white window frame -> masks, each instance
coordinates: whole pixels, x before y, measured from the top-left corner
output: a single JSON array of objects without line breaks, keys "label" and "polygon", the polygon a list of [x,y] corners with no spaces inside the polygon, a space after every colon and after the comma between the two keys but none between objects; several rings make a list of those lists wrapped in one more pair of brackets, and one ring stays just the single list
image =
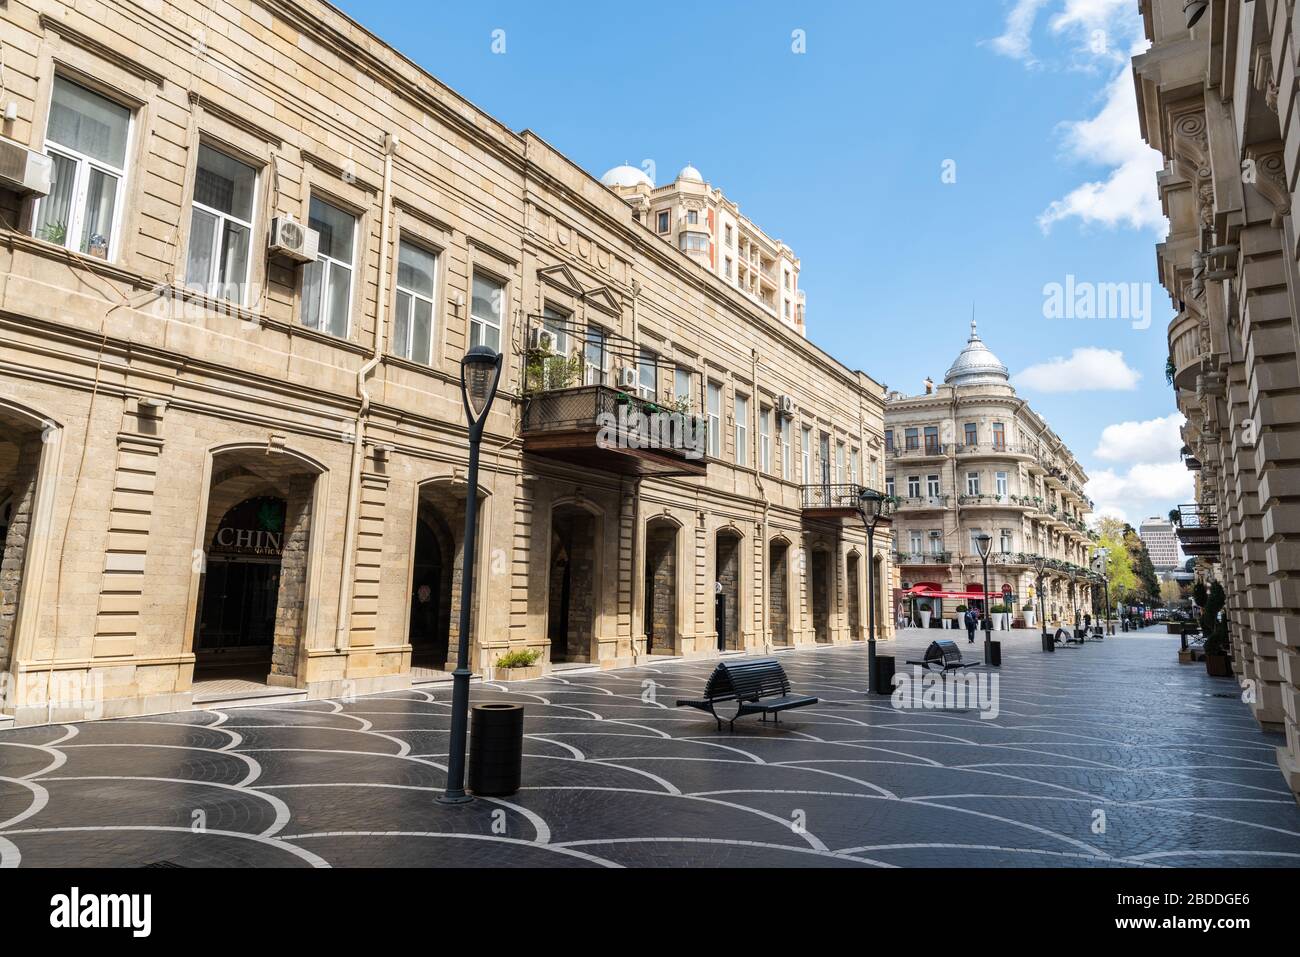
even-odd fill
[{"label": "white window frame", "polygon": [[1001,499],[1006,499],[1009,494],[1009,473],[1004,471],[996,472],[995,479],[995,488],[997,496]]},{"label": "white window frame", "polygon": [[[200,284],[204,294],[230,301],[241,307],[247,306],[254,254],[254,226],[259,214],[258,202],[261,171],[252,164],[202,140],[199,145],[253,170],[251,218],[247,221],[204,204],[191,196],[191,230],[187,244],[192,248],[194,240],[192,210],[197,209],[214,218],[212,273]],[[241,292],[238,300],[231,300],[222,293],[216,292],[220,287],[218,278],[222,256],[221,240],[226,220],[248,230],[249,243],[244,275],[238,284]],[[188,275],[189,249],[186,251],[186,285],[193,288],[196,279]],[[197,151],[195,180],[197,193],[197,179],[198,163],[202,153]]]},{"label": "white window frame", "polygon": [[[653,402],[658,401],[657,393],[660,385],[659,369],[658,365],[659,355],[652,350],[642,347],[638,353],[636,368],[637,372],[637,395],[643,399]],[[648,368],[652,381],[648,387],[644,380],[644,374]]]},{"label": "white window frame", "polygon": [[[352,261],[346,263],[319,251],[316,261],[324,264],[320,284],[321,301],[318,327],[304,326],[331,336],[336,335],[330,331],[330,316],[325,312],[330,300],[328,293],[332,274],[335,267],[348,269],[348,274],[346,327],[338,338],[350,339],[352,330],[352,315],[357,267],[356,262],[359,254],[360,240],[360,218],[354,213],[324,197],[309,197],[308,208],[312,199],[319,199],[322,204],[327,205],[352,218]],[[300,321],[305,318],[304,301],[300,306]],[[305,268],[301,271],[304,278],[302,284],[305,295]]]},{"label": "white window frame", "polygon": [[[673,394],[675,402],[680,403],[684,398],[689,408],[692,397],[692,371],[686,368],[679,366],[674,368],[674,390]],[[682,390],[685,385],[685,391]]]},{"label": "white window frame", "polygon": [[[114,218],[109,246],[104,261],[116,262],[120,249],[122,230],[119,225],[125,220],[124,198],[127,184],[127,175],[134,143],[136,111],[129,106],[106,96],[98,90],[61,75],[63,81],[96,95],[127,110],[127,131],[124,153],[127,166],[120,169],[48,139],[49,121],[47,113],[46,134],[43,143],[46,154],[57,154],[76,163],[71,206],[71,221],[65,227],[65,235],[62,247],[80,255],[90,255],[81,251],[81,234],[85,226],[86,202],[92,170],[96,170],[116,178],[117,185],[114,198]],[[34,210],[32,221],[34,237],[41,204],[49,200],[43,196]],[[49,103],[50,113],[53,108],[54,87],[52,83]]]},{"label": "white window frame", "polygon": [[918,499],[921,495],[921,477],[917,475],[907,477],[908,499]]},{"label": "white window frame", "polygon": [[[602,327],[589,323],[583,342],[584,384],[589,386],[596,385],[605,385],[607,381],[607,368],[609,363],[608,344],[608,333]],[[600,365],[591,362],[591,351],[593,347],[597,347],[600,358]]]},{"label": "white window frame", "polygon": [[792,420],[788,418],[781,418],[779,427],[782,450],[782,478],[788,481],[793,481],[795,477],[793,473],[793,445]]},{"label": "white window frame", "polygon": [[[474,330],[476,323],[479,327],[495,329],[498,334],[498,344],[504,344],[504,325],[507,308],[508,283],[488,271],[471,272],[470,281],[470,300],[468,309],[470,317],[468,342],[471,349],[474,344]],[[501,306],[499,314],[495,319],[475,315],[473,311],[473,284],[476,277],[494,286],[499,290],[501,298]],[[486,344],[484,336],[480,336],[480,341]]]},{"label": "white window frame", "polygon": [[812,474],[812,427],[804,425],[802,429],[801,438],[801,474],[804,485],[814,485]]},{"label": "white window frame", "polygon": [[[425,365],[432,365],[436,330],[438,323],[437,295],[441,257],[439,253],[419,243],[409,241],[399,236],[398,252],[404,243],[426,254],[433,258],[432,288],[434,292],[434,297],[426,296],[402,285],[399,277],[395,282],[394,317],[396,317],[398,299],[395,293],[401,293],[410,297],[407,319],[407,341],[404,345],[404,351],[398,352],[390,340],[390,352],[400,357]],[[412,355],[415,324],[415,303],[416,299],[428,303],[430,307],[429,357],[419,358]],[[400,277],[400,270],[395,269],[396,276]]]},{"label": "white window frame", "polygon": [[765,474],[770,474],[772,470],[771,442],[772,444],[771,427],[772,408],[768,407],[760,407],[759,419],[760,441],[760,469]]},{"label": "white window frame", "polygon": [[735,440],[735,464],[740,467],[748,467],[749,397],[736,392],[734,396],[733,408]]},{"label": "white window frame", "polygon": [[980,474],[977,472],[968,472],[966,476],[966,492],[968,496],[977,496],[981,494],[980,489]]},{"label": "white window frame", "polygon": [[707,409],[707,424],[709,451],[710,456],[720,460],[722,452],[722,440],[721,415],[723,398],[721,384],[709,380],[706,387]]},{"label": "white window frame", "polygon": [[930,499],[935,500],[941,496],[941,477],[938,475],[928,475],[926,480],[927,494]]}]

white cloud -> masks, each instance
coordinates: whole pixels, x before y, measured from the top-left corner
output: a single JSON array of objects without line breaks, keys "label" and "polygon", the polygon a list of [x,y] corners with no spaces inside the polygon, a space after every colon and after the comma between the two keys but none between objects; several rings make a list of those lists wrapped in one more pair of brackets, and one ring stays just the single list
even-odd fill
[{"label": "white cloud", "polygon": [[1032,54],[1032,31],[1039,11],[1048,0],[1017,0],[1007,16],[1003,34],[990,41],[990,46],[1001,55],[1020,60],[1032,65],[1037,62]]},{"label": "white cloud", "polygon": [[1093,474],[1085,491],[1095,501],[1094,519],[1108,515],[1123,519],[1135,528],[1146,518],[1153,516],[1165,516],[1174,507],[1193,500],[1193,478],[1180,460],[1166,462],[1136,464],[1126,472],[1107,469]]},{"label": "white cloud", "polygon": [[1075,217],[1085,224],[1100,224],[1108,227],[1127,226],[1136,229],[1163,230],[1168,227],[1158,199],[1156,176],[1163,164],[1160,154],[1141,140],[1135,95],[1130,71],[1125,66],[1107,87],[1105,103],[1099,113],[1091,119],[1064,124],[1066,156],[1074,161],[1112,167],[1106,179],[1084,183],[1051,204],[1039,217],[1039,225],[1046,234],[1056,223]]},{"label": "white cloud", "polygon": [[1014,384],[1019,388],[1042,392],[1055,393],[1094,391],[1133,391],[1141,378],[1141,373],[1127,365],[1122,352],[1089,347],[1075,349],[1069,358],[1057,357],[1027,368],[1015,377]]},{"label": "white cloud", "polygon": [[1135,421],[1112,424],[1103,430],[1099,445],[1093,454],[1097,458],[1105,461],[1129,463],[1152,463],[1167,462],[1178,457],[1184,443],[1180,431],[1186,421],[1181,414],[1176,413],[1170,416],[1139,422]]}]

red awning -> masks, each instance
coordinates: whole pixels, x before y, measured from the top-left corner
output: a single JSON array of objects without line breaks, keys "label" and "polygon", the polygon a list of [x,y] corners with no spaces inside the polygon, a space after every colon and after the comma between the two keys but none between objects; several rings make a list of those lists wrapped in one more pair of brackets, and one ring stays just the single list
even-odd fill
[{"label": "red awning", "polygon": [[946,591],[926,586],[917,586],[903,592],[903,597],[952,599],[963,600],[984,600],[986,596],[982,591]]}]

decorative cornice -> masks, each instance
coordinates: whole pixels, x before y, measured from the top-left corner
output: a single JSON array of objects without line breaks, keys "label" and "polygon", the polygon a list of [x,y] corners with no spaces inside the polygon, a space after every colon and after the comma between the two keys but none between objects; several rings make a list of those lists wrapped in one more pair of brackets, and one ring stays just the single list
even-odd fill
[{"label": "decorative cornice", "polygon": [[160,73],[130,58],[77,29],[69,25],[64,21],[49,14],[42,13],[39,17],[39,23],[43,31],[56,34],[68,42],[120,67],[130,73],[159,87],[164,85],[165,77]]},{"label": "decorative cornice", "polygon": [[282,139],[267,129],[254,123],[242,114],[233,111],[209,99],[205,99],[196,91],[188,91],[187,96],[191,106],[200,109],[205,113],[233,126],[278,149],[282,148]]},{"label": "decorative cornice", "polygon": [[370,195],[375,195],[379,194],[379,188],[375,185],[357,177],[353,171],[347,170],[333,161],[305,150],[300,153],[303,162],[328,173],[332,176],[357,187]]}]

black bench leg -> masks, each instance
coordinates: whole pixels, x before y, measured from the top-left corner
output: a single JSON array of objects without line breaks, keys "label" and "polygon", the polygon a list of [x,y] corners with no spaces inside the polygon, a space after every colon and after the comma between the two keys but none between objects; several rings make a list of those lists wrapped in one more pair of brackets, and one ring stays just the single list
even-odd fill
[{"label": "black bench leg", "polygon": [[774,712],[773,715],[774,723],[779,724],[779,712]]}]

